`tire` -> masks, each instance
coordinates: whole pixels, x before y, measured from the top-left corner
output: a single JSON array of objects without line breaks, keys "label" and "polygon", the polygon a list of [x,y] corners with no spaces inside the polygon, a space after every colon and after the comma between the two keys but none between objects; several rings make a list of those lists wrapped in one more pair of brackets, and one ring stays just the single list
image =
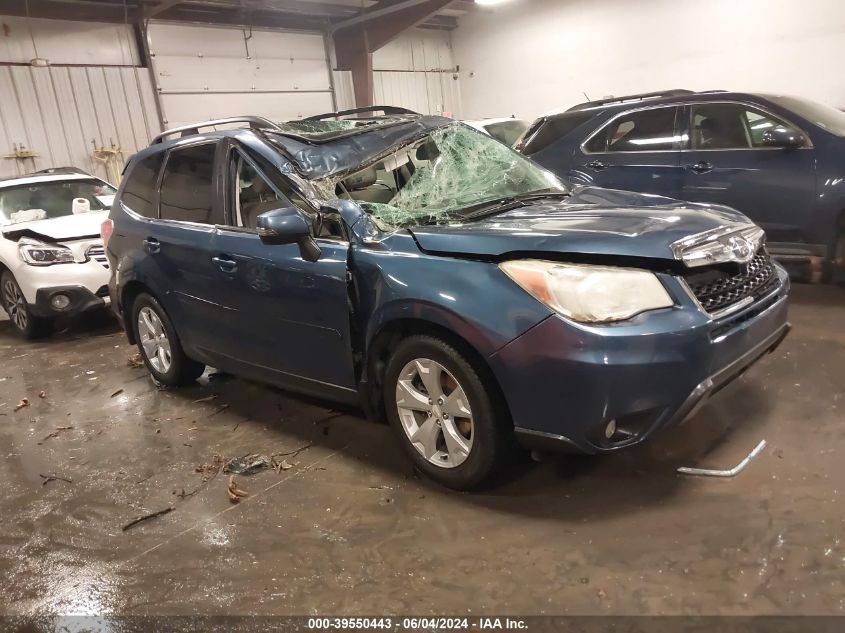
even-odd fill
[{"label": "tire", "polygon": [[52,320],[34,316],[31,311],[17,282],[11,272],[5,271],[0,278],[0,300],[16,332],[24,338],[30,340],[49,334],[52,330]]},{"label": "tire", "polygon": [[154,297],[146,293],[141,293],[136,297],[131,310],[133,327],[139,351],[144,362],[153,378],[162,385],[173,387],[192,383],[205,371],[205,365],[186,357],[174,327],[166,312]]},{"label": "tire", "polygon": [[[435,337],[420,335],[407,338],[398,346],[390,358],[385,372],[383,396],[389,422],[405,451],[417,468],[442,485],[458,490],[472,490],[489,481],[508,459],[509,447],[512,443],[512,426],[503,406],[495,407],[496,393],[484,384],[475,368],[462,354],[449,344]],[[430,387],[425,387],[424,376]],[[428,397],[434,391],[435,398]]]}]

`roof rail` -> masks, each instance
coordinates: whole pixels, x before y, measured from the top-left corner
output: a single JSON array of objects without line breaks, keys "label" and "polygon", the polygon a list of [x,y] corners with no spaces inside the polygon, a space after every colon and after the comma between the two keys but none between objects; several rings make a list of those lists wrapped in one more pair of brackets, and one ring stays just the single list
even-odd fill
[{"label": "roof rail", "polygon": [[365,113],[381,112],[386,115],[397,114],[405,114],[421,116],[420,113],[402,107],[390,106],[370,106],[359,108],[344,110],[307,117],[302,120],[309,121],[317,121],[326,119]]},{"label": "roof rail", "polygon": [[614,97],[583,103],[570,107],[566,112],[582,110],[595,107],[617,103],[623,103],[629,101],[639,101],[643,100],[695,94],[694,91],[683,89],[673,89],[669,90],[637,94],[619,97]]},{"label": "roof rail", "polygon": [[166,137],[179,133],[182,137],[199,134],[199,130],[202,128],[239,123],[248,123],[250,128],[254,130],[264,129],[275,130],[281,130],[280,126],[266,118],[258,116],[239,116],[206,121],[178,127],[167,130],[154,137],[151,144],[162,143]]}]

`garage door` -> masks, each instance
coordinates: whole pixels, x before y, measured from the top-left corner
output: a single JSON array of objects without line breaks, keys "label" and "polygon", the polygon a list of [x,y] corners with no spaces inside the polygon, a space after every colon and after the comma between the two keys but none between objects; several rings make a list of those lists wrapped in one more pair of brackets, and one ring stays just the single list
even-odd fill
[{"label": "garage door", "polygon": [[323,35],[318,33],[285,32],[210,26],[189,26],[154,22],[149,28],[150,47],[156,82],[166,127],[172,127],[208,119],[247,114],[261,115],[277,122],[333,110],[333,95]]}]

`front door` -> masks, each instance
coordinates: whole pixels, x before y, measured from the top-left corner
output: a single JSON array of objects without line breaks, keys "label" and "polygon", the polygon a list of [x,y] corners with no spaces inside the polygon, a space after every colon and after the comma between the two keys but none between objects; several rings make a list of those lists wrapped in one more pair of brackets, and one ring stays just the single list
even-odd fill
[{"label": "front door", "polygon": [[289,189],[283,192],[278,179],[271,181],[245,152],[231,148],[228,188],[232,204],[228,226],[219,228],[215,237],[213,258],[220,302],[229,308],[229,332],[221,350],[229,363],[236,363],[242,371],[255,374],[263,372],[263,377],[306,391],[322,392],[326,389],[340,389],[354,394],[355,384],[350,336],[350,313],[347,286],[347,258],[349,246],[347,241],[328,237],[317,239],[323,255],[315,262],[304,261],[297,244],[269,245],[262,242],[256,230],[256,220],[260,214],[277,208],[296,206],[306,213],[311,210],[305,201]]},{"label": "front door", "polygon": [[784,124],[779,118],[758,108],[736,103],[693,104],[689,109],[690,149],[682,152],[685,174],[682,198],[693,201],[724,204],[739,210],[763,228],[772,242],[801,242],[801,227],[814,202],[815,190],[814,150],[807,141],[806,147],[794,149],[775,148],[763,146],[762,137],[765,130]]},{"label": "front door", "polygon": [[590,137],[576,152],[572,181],[608,188],[655,194],[677,198],[684,180],[679,156],[680,138],[676,132],[680,108],[676,106],[660,106],[631,111],[615,117]]}]

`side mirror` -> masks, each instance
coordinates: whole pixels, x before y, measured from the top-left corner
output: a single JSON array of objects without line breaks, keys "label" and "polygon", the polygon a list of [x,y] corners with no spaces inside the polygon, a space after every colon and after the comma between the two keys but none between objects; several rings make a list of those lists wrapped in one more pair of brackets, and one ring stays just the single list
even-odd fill
[{"label": "side mirror", "polygon": [[289,207],[268,211],[258,216],[256,224],[260,238],[265,244],[272,244],[276,245],[296,243],[299,245],[302,258],[311,262],[317,261],[321,254],[320,248],[312,236],[311,228],[308,222],[297,209]]},{"label": "side mirror", "polygon": [[762,140],[762,144],[767,147],[772,147],[788,149],[793,149],[801,147],[805,144],[805,139],[803,135],[795,129],[787,126],[779,125],[763,131]]}]

